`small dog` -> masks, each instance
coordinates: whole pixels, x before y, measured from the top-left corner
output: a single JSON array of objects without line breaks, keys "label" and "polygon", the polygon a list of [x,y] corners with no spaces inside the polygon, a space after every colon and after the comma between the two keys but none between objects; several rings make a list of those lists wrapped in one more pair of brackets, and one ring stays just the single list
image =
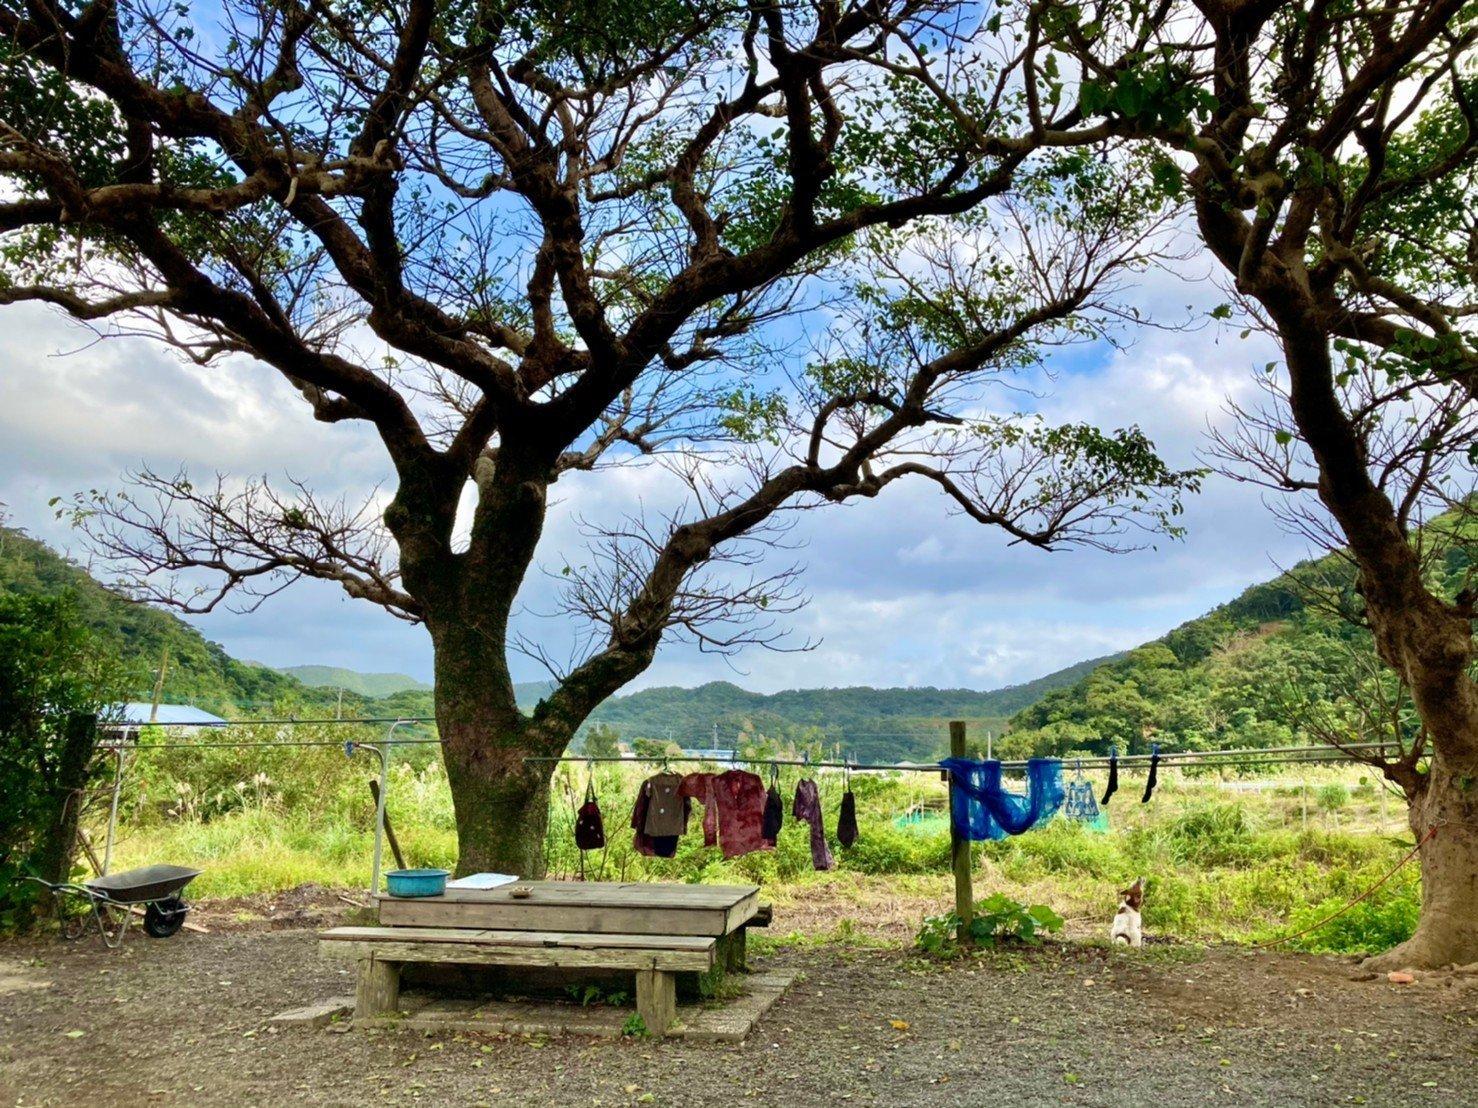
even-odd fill
[{"label": "small dog", "polygon": [[1145,880],[1140,876],[1129,888],[1120,891],[1120,903],[1111,928],[1110,938],[1113,943],[1121,942],[1133,948],[1141,948],[1143,940],[1141,912]]}]

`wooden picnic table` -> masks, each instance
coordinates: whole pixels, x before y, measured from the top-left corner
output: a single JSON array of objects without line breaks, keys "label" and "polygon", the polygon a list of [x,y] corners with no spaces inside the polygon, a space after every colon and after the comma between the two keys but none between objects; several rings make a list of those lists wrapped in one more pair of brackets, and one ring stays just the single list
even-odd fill
[{"label": "wooden picnic table", "polygon": [[759,886],[700,885],[680,883],[521,881],[491,889],[449,889],[440,896],[408,899],[378,896],[378,919],[381,926],[442,927],[500,930],[536,930],[643,935],[704,935],[722,938],[745,926],[759,911]]},{"label": "wooden picnic table", "polygon": [[457,963],[574,969],[603,967],[636,973],[637,1006],[650,1033],[663,1035],[675,1014],[675,973],[744,968],[746,927],[768,923],[768,909],[760,907],[758,887],[649,883],[520,881],[492,889],[449,889],[439,896],[414,898],[377,897],[379,927],[341,927],[320,934],[323,953],[356,959],[361,967],[355,1017],[373,1019],[394,1011],[398,996],[400,967],[409,963]]}]

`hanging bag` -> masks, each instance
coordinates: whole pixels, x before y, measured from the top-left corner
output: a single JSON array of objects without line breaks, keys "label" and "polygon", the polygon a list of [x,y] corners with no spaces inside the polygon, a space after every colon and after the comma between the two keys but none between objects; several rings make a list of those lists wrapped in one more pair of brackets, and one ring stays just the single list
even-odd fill
[{"label": "hanging bag", "polygon": [[588,779],[584,802],[578,811],[575,823],[574,835],[577,846],[581,851],[595,850],[604,848],[606,842],[603,827],[603,821],[593,786],[593,779]]}]

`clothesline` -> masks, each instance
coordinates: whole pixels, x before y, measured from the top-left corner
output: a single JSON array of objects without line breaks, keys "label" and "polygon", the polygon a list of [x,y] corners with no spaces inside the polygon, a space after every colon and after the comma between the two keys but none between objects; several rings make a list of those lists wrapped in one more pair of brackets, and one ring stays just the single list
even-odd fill
[{"label": "clothesline", "polygon": [[[1161,751],[1158,756],[1161,768],[1178,765],[1221,767],[1248,764],[1317,764],[1349,760],[1354,753],[1375,753],[1401,750],[1399,744],[1389,741],[1351,744],[1338,748],[1323,746],[1283,747],[1255,749],[1195,751]],[[730,758],[691,755],[579,756],[530,756],[523,759],[525,763],[615,764],[726,763],[844,769],[856,772],[940,772],[939,762],[868,763],[845,760],[819,760],[736,755]],[[1108,756],[1060,758],[1064,765],[1088,769],[1109,767],[1111,760]],[[1154,754],[1124,754],[1117,759],[1120,768],[1148,767]],[[1001,766],[1004,771],[1025,771],[1029,760],[1002,760]]]}]

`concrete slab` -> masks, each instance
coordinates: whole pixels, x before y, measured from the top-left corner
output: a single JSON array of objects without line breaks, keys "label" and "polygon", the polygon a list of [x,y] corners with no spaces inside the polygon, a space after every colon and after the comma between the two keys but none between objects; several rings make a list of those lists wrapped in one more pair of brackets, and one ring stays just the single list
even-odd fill
[{"label": "concrete slab", "polygon": [[[355,1027],[393,1027],[421,1031],[472,1032],[554,1036],[576,1035],[594,1038],[618,1038],[634,1010],[626,1007],[582,1006],[569,1001],[520,999],[483,1001],[465,998],[446,998],[411,1004],[402,996],[402,1019],[355,1020]],[[729,1043],[741,1042],[798,976],[796,971],[781,970],[757,973],[739,978],[739,993],[726,999],[677,1006],[676,1022],[667,1037]]]},{"label": "concrete slab", "polygon": [[269,1024],[281,1026],[295,1026],[313,1028],[322,1027],[334,1021],[336,1017],[345,1017],[353,1011],[355,999],[351,996],[333,998],[319,1003],[283,1012],[270,1018]]}]

